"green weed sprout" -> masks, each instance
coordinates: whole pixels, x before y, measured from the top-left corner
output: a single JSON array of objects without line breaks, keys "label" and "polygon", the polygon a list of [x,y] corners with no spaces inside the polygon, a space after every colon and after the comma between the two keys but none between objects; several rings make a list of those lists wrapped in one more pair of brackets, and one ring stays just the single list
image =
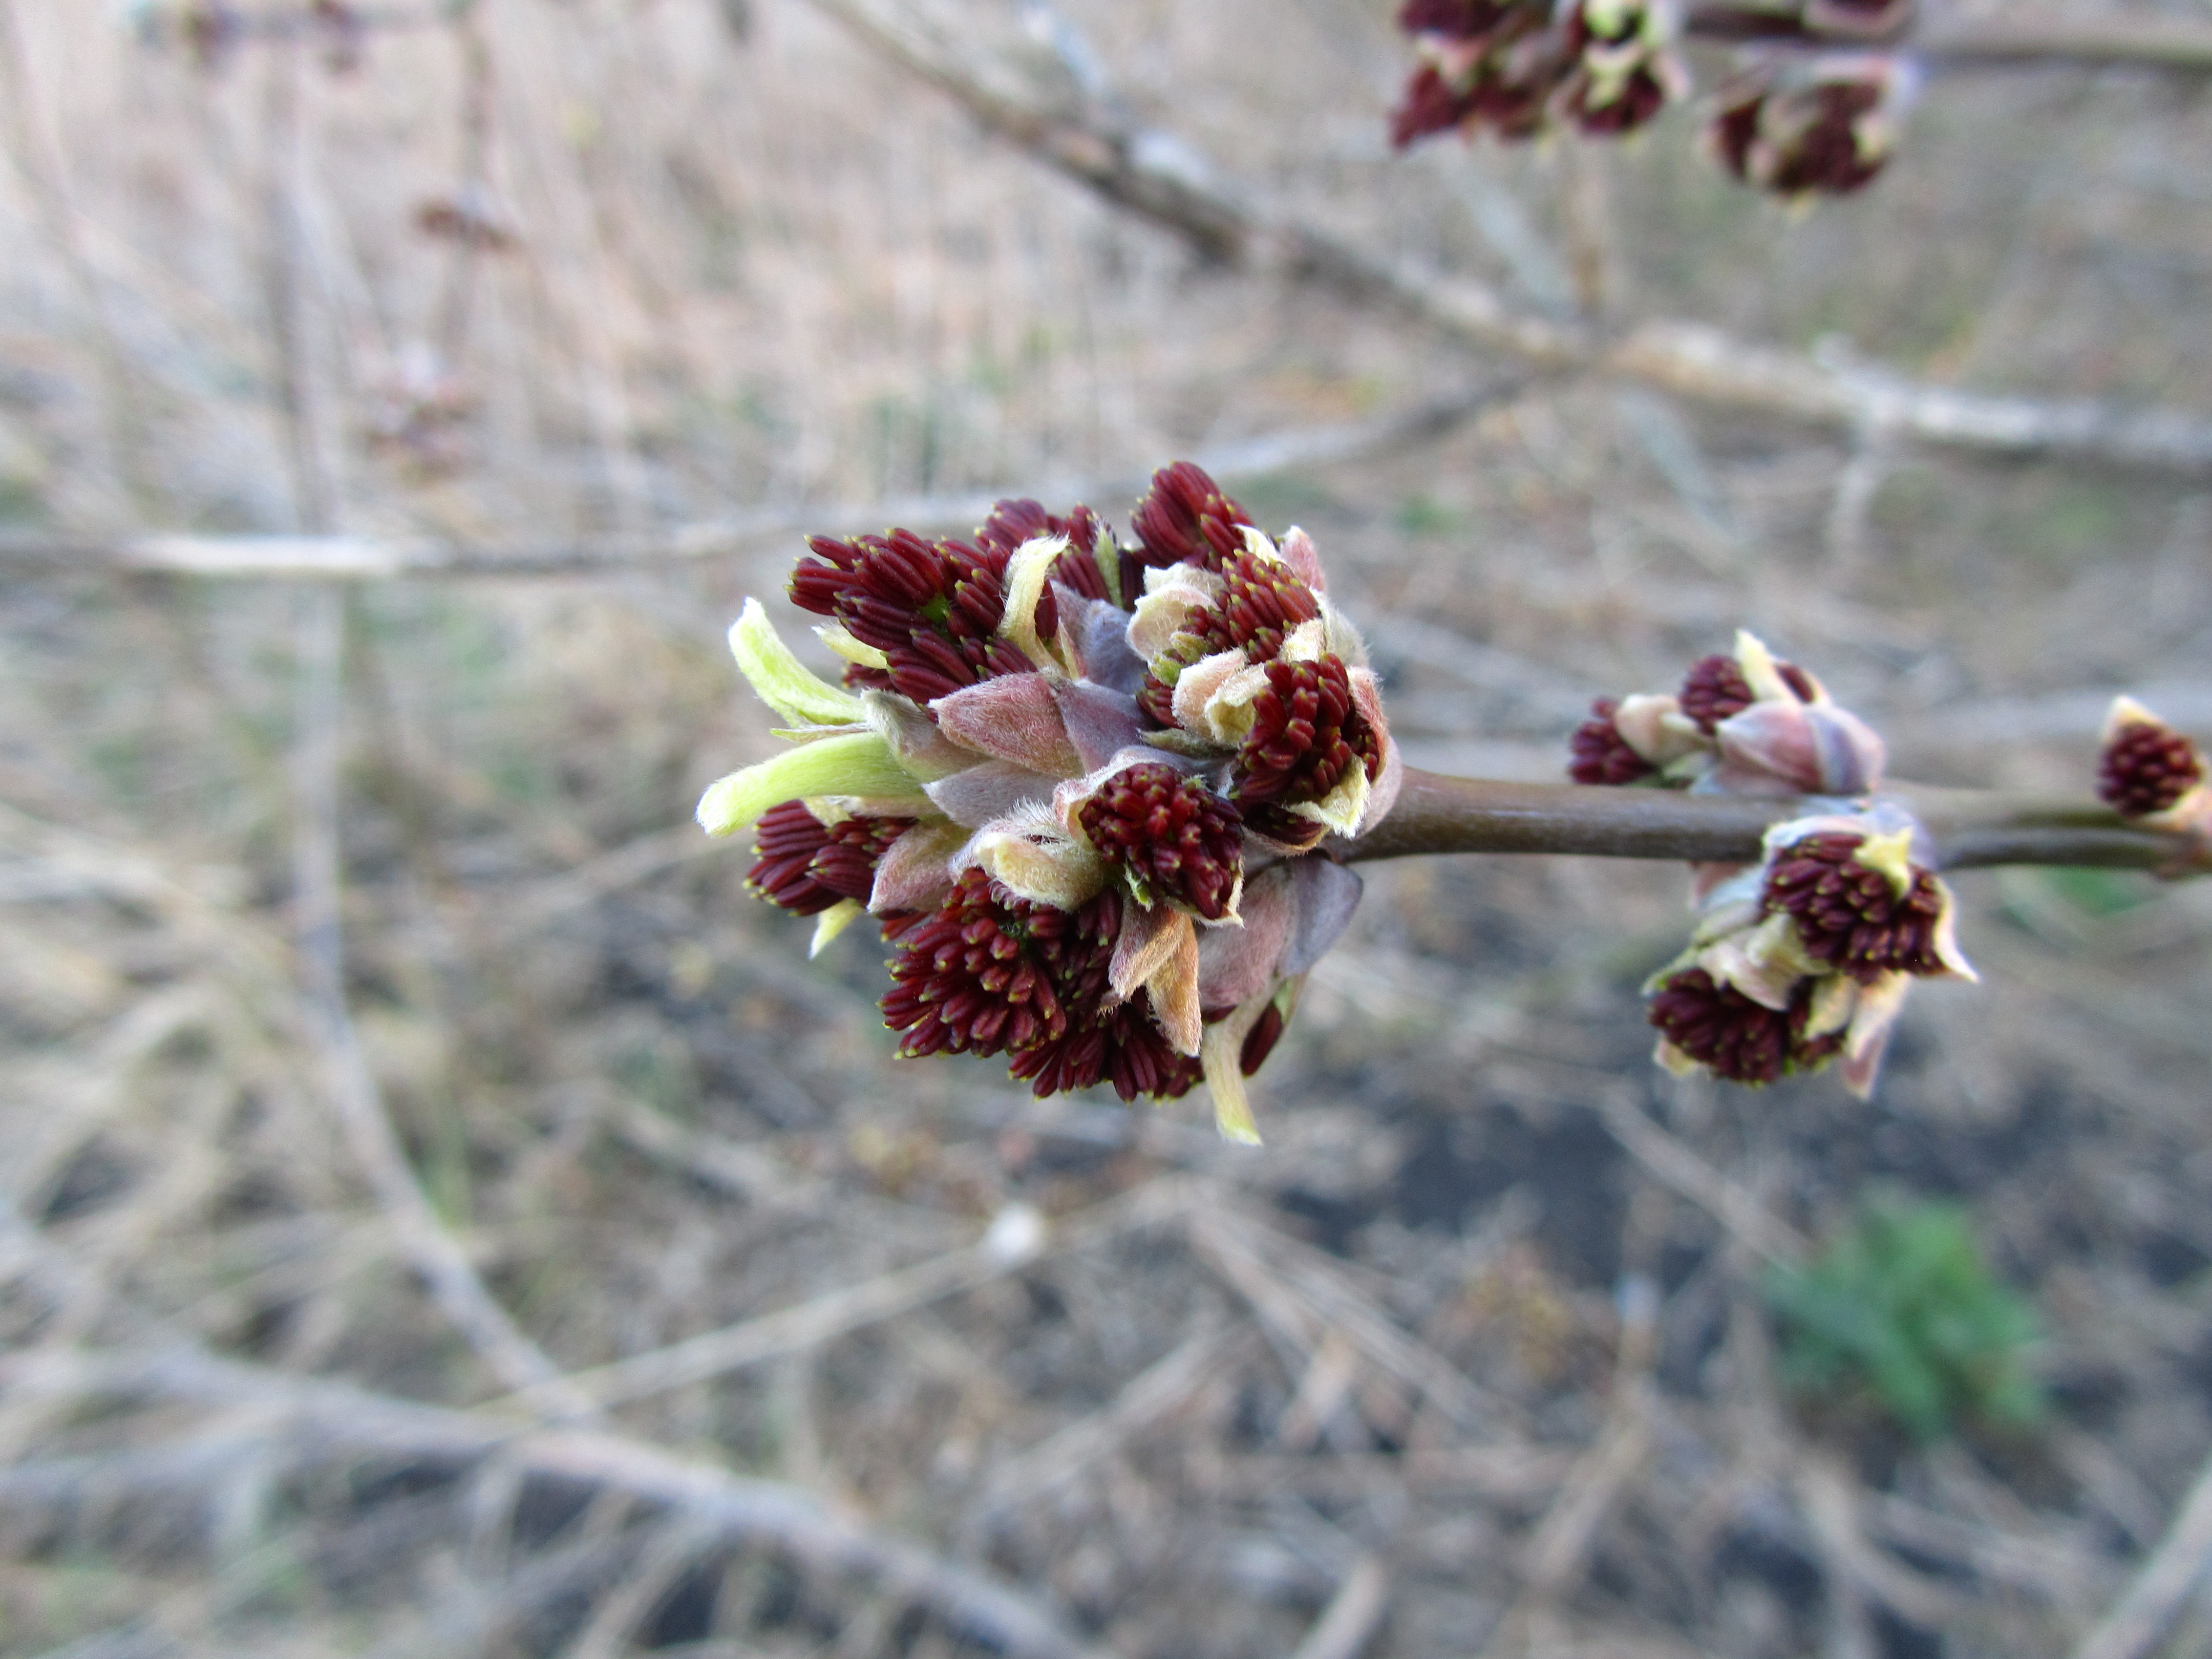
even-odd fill
[{"label": "green weed sprout", "polygon": [[2033,1426],[2044,1414],[2044,1396],[2025,1365],[2024,1350],[2039,1333],[2031,1307],[1992,1275],[1984,1261],[1966,1210],[1952,1204],[1888,1202],[1873,1205],[1808,1267],[1771,1273],[1764,1289],[1783,1331],[1782,1366],[1785,1381],[1809,1393],[1869,1397],[1916,1439],[1936,1440],[1966,1421],[2014,1429]]}]

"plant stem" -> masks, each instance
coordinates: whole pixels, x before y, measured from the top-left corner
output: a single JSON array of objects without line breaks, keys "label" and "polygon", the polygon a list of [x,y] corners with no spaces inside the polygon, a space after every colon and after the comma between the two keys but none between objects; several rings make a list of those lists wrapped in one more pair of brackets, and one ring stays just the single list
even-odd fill
[{"label": "plant stem", "polygon": [[[1808,799],[1698,795],[1672,790],[1516,783],[1450,777],[1408,769],[1398,801],[1386,821],[1344,851],[1349,863],[1438,853],[1524,853],[1749,864],[1761,856],[1761,836],[1770,825],[1825,809]],[[1905,801],[1928,828],[1944,869],[2033,864],[2148,869],[2168,874],[2212,873],[2212,853],[2180,835],[2130,823],[2094,800],[1901,785],[1887,792]]]}]

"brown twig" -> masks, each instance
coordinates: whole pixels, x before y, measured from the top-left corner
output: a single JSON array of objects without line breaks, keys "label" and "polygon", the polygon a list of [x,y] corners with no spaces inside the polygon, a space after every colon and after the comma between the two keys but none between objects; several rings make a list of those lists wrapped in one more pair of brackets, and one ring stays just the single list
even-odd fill
[{"label": "brown twig", "polygon": [[1065,94],[1048,103],[1002,65],[955,46],[955,31],[936,26],[904,0],[811,0],[875,49],[950,94],[983,125],[1085,185],[1110,203],[1165,228],[1218,263],[1327,289],[1358,304],[1391,309],[1443,338],[1484,353],[1506,352],[1548,372],[1603,374],[1638,380],[1715,404],[1990,456],[2031,455],[2195,474],[2212,473],[2212,421],[2193,411],[2127,410],[2091,402],[2051,402],[1978,394],[1917,380],[1878,367],[1826,363],[1736,339],[1702,324],[1660,319],[1615,332],[1520,311],[1489,288],[1392,263],[1318,223],[1268,205],[1212,168],[1161,159],[1193,154],[1187,143],[1158,143],[1089,98]]},{"label": "brown twig", "polygon": [[[1821,808],[1802,799],[1700,795],[1667,790],[1514,783],[1448,777],[1409,769],[1397,804],[1381,826],[1342,850],[1348,863],[1448,852],[1539,854],[1729,863],[1756,862],[1767,827]],[[2195,873],[2205,870],[2205,854],[2172,835],[2133,824],[2094,801],[1990,792],[1935,789],[1913,786],[1895,790],[1917,812],[1936,842],[1943,869],[2014,864],[2071,865]]]}]

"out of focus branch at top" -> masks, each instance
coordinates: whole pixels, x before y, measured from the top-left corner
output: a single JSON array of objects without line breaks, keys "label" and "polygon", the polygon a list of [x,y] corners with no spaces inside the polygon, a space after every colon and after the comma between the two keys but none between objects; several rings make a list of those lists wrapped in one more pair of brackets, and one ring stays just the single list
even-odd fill
[{"label": "out of focus branch at top", "polygon": [[811,0],[872,47],[951,95],[984,125],[1089,186],[1109,202],[1170,229],[1208,258],[1234,268],[1267,273],[1393,310],[1446,338],[1485,352],[1506,352],[1547,371],[1601,374],[1647,383],[1711,404],[1990,456],[2029,456],[2201,475],[2212,473],[2212,419],[2191,410],[2128,409],[2087,400],[2048,401],[1974,393],[1917,380],[1878,365],[1830,362],[1743,341],[1700,323],[1657,319],[1614,331],[1516,308],[1493,290],[1461,276],[1413,270],[1295,212],[1273,207],[1196,160],[1182,141],[1138,127],[1091,90],[1068,86],[1048,100],[1013,65],[976,50],[905,0]]},{"label": "out of focus branch at top", "polygon": [[[2212,28],[2163,19],[2112,17],[2091,22],[2057,16],[2012,15],[1991,19],[1911,22],[1907,7],[1897,9],[1905,26],[1880,42],[1943,70],[2033,67],[2130,68],[2183,75],[2212,74]],[[1717,40],[1786,38],[1760,25],[1771,14],[1735,0],[1709,0],[1686,8],[1682,31],[1691,38]]]}]

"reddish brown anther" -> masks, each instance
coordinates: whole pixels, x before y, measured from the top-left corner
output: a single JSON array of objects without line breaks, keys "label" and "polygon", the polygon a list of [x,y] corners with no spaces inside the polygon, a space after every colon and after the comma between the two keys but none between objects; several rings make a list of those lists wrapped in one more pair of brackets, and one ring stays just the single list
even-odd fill
[{"label": "reddish brown anther", "polygon": [[1468,117],[1471,110],[1466,97],[1432,64],[1421,64],[1408,80],[1399,101],[1390,114],[1390,140],[1394,149],[1404,149],[1419,139],[1456,129]]},{"label": "reddish brown anther", "polygon": [[1242,531],[1254,523],[1241,505],[1225,495],[1209,474],[1190,462],[1180,462],[1155,472],[1150,489],[1133,512],[1130,526],[1140,546],[1132,550],[1144,565],[1159,567],[1187,562],[1217,570],[1244,546]]},{"label": "reddish brown anther", "polygon": [[1658,770],[1626,740],[1613,718],[1619,706],[1615,699],[1600,698],[1592,704],[1592,716],[1573,733],[1569,775],[1573,782],[1586,785],[1622,787],[1656,775]]},{"label": "reddish brown anther", "polygon": [[1382,756],[1376,734],[1353,703],[1346,665],[1331,653],[1311,662],[1266,664],[1268,689],[1253,700],[1254,723],[1239,757],[1234,794],[1237,801],[1320,800],[1337,786],[1354,764],[1363,764],[1371,782],[1379,774]]},{"label": "reddish brown anther", "polygon": [[845,677],[849,684],[887,686],[921,703],[1000,674],[1032,672],[1035,665],[995,632],[1004,614],[1006,553],[995,547],[976,548],[951,539],[933,544],[908,531],[894,529],[887,537],[811,538],[811,562],[802,562],[790,580],[790,597],[801,609],[836,620],[857,640],[885,653],[889,671],[854,666]]},{"label": "reddish brown anther", "polygon": [[1735,658],[1716,653],[1699,659],[1689,671],[1678,694],[1681,711],[1709,735],[1712,733],[1719,723],[1751,705],[1755,697]]},{"label": "reddish brown anther", "polygon": [[[1678,694],[1681,710],[1710,736],[1722,722],[1751,706],[1756,697],[1739,664],[1732,655],[1715,654],[1700,659],[1689,671]],[[1784,682],[1799,698],[1808,702],[1814,700],[1817,689],[1809,676],[1793,663],[1778,661],[1774,665]]]},{"label": "reddish brown anther", "polygon": [[1142,763],[1115,774],[1082,808],[1079,817],[1085,834],[1110,868],[1125,868],[1158,899],[1178,902],[1208,921],[1219,921],[1227,916],[1241,869],[1241,816],[1237,808],[1198,781],[1163,763]]},{"label": "reddish brown anther", "polygon": [[1279,1003],[1270,1001],[1247,1035],[1240,1050],[1239,1064],[1242,1073],[1248,1077],[1255,1075],[1272,1053],[1285,1028],[1285,1018]]},{"label": "reddish brown anther", "polygon": [[[1299,625],[1320,617],[1318,597],[1285,564],[1245,548],[1223,562],[1220,569],[1224,586],[1220,599],[1192,613],[1172,654],[1182,666],[1224,650],[1241,649],[1252,664],[1270,660],[1279,655],[1289,634]],[[1150,671],[1139,695],[1139,705],[1149,716],[1163,725],[1174,724],[1173,683]]]},{"label": "reddish brown anther", "polygon": [[1115,555],[1121,592],[1111,592],[1096,555],[1100,521],[1089,507],[1079,504],[1065,516],[1053,514],[1034,499],[1001,499],[975,537],[977,548],[999,555],[1001,568],[1023,544],[1041,536],[1066,536],[1070,550],[1055,561],[1036,612],[1036,629],[1042,638],[1051,639],[1057,629],[1058,606],[1050,584],[1060,584],[1087,599],[1112,601],[1129,609],[1140,590],[1139,566],[1126,552]]},{"label": "reddish brown anther", "polygon": [[2206,778],[2203,760],[2189,738],[2161,724],[2139,720],[2123,725],[2102,751],[2099,776],[2099,795],[2125,817],[2142,817],[2169,810]]},{"label": "reddish brown anther", "polygon": [[1782,91],[1760,86],[1720,106],[1710,128],[1711,143],[1722,163],[1739,178],[1783,195],[1844,194],[1859,190],[1878,174],[1887,159],[1887,148],[1862,142],[1861,125],[1874,116],[1883,102],[1883,86],[1870,78],[1830,81]]},{"label": "reddish brown anther", "polygon": [[747,884],[766,901],[799,915],[815,915],[848,898],[866,904],[872,890],[876,867],[889,846],[915,821],[902,818],[852,817],[825,826],[803,802],[791,800],[772,809],[760,819],[756,830],[757,861],[747,875]]},{"label": "reddish brown anther", "polygon": [[1809,1040],[1803,1035],[1808,1023],[1812,988],[1810,981],[1798,986],[1787,1011],[1770,1009],[1729,985],[1718,983],[1703,969],[1691,968],[1674,974],[1660,986],[1649,1007],[1648,1018],[1684,1056],[1704,1066],[1724,1079],[1756,1087],[1773,1083],[1793,1072],[1813,1069],[1832,1057],[1843,1045],[1839,1033]]},{"label": "reddish brown anther", "polygon": [[906,1033],[898,1053],[910,1058],[941,1053],[1013,1054],[1011,1073],[1044,1096],[1109,1080],[1125,1100],[1142,1092],[1171,1098],[1188,1091],[1200,1076],[1196,1063],[1174,1053],[1158,1030],[1145,992],[1109,1008],[1109,968],[1122,914],[1121,897],[1109,890],[1073,912],[1012,897],[980,870],[970,868],[938,913],[908,927],[890,968],[894,984],[881,1003],[888,1027]]},{"label": "reddish brown anther", "polygon": [[906,1033],[898,1052],[910,1058],[945,1052],[988,1054],[1024,1049],[1066,1035],[1067,1022],[1042,953],[1043,944],[1058,942],[1076,919],[1069,914],[1004,896],[981,870],[970,868],[935,915],[909,929],[890,968],[894,984],[881,1003],[888,1026]]},{"label": "reddish brown anther", "polygon": [[[1637,64],[1619,85],[1607,88],[1605,96],[1597,95],[1606,79],[1585,71],[1567,80],[1561,102],[1565,111],[1583,131],[1598,136],[1617,136],[1642,126],[1662,111],[1673,94],[1664,58],[1654,54]],[[1624,46],[1636,40],[1647,22],[1641,9],[1622,6],[1617,27],[1610,33],[1601,33],[1591,22],[1586,3],[1570,7],[1565,24],[1565,55],[1581,60],[1586,52]]]},{"label": "reddish brown anther", "polygon": [[1857,861],[1866,838],[1848,833],[1808,836],[1778,853],[1762,894],[1764,912],[1787,911],[1793,916],[1806,953],[1865,983],[1893,970],[1933,976],[1948,971],[1936,948],[1936,932],[1945,902],[1942,890],[1932,872],[1912,866],[1911,885],[1901,896],[1887,874]]}]

